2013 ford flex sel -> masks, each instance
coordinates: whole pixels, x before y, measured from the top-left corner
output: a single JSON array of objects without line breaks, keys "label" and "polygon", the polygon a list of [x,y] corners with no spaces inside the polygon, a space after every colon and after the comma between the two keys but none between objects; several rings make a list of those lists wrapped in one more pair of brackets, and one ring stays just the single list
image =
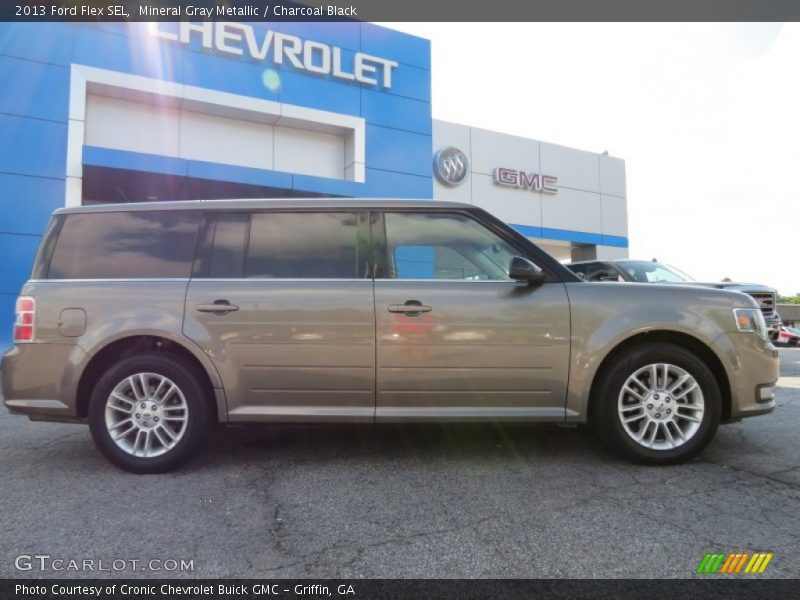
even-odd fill
[{"label": "2013 ford flex sel", "polygon": [[520,234],[475,206],[413,200],[286,200],[199,201],[93,206],[57,210],[43,238],[31,276],[18,299],[13,348],[2,358],[2,391],[7,409],[35,420],[87,421],[99,450],[114,464],[137,473],[174,469],[195,453],[213,423],[300,421],[398,422],[439,421],[541,421],[592,424],[609,445],[632,460],[656,464],[675,463],[696,455],[711,441],[719,423],[771,412],[778,371],[777,352],[767,339],[763,315],[752,298],[742,293],[703,288],[584,282]]}]

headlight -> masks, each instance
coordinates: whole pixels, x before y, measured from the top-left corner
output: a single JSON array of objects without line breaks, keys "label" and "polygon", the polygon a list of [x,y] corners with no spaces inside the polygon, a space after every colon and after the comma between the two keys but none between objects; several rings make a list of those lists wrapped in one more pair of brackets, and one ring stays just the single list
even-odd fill
[{"label": "headlight", "polygon": [[738,330],[744,332],[754,332],[759,334],[762,338],[767,339],[767,329],[763,314],[760,309],[742,308],[738,308],[733,310]]}]

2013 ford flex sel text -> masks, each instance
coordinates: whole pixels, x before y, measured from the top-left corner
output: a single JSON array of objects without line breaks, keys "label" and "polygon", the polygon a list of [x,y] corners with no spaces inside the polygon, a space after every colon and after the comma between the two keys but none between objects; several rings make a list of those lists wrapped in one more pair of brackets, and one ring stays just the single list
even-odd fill
[{"label": "2013 ford flex sel text", "polygon": [[610,446],[632,460],[656,464],[683,462],[710,443],[719,423],[771,412],[778,373],[777,352],[767,339],[763,315],[753,299],[745,294],[705,288],[584,282],[516,231],[474,206],[424,201],[339,199],[291,200],[198,201],[80,207],[57,210],[43,238],[31,276],[18,299],[13,348],[2,357],[2,391],[7,409],[35,420],[88,421],[96,445],[111,462],[133,472],[158,472],[175,468],[195,453],[213,423],[300,421],[398,422],[495,420],[591,423]]}]

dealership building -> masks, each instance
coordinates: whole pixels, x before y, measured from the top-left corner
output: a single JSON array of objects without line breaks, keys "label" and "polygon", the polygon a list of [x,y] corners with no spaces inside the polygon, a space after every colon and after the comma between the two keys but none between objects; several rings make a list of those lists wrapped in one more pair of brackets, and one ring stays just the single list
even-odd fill
[{"label": "dealership building", "polygon": [[0,23],[0,76],[7,86],[0,96],[0,185],[0,347],[8,346],[15,298],[27,277],[39,239],[53,209],[102,202],[158,201],[172,199],[323,196],[431,198],[477,204],[498,216],[561,260],[626,257],[628,244],[624,161],[614,157],[432,119],[430,41],[367,23],[181,23],[147,24]]}]

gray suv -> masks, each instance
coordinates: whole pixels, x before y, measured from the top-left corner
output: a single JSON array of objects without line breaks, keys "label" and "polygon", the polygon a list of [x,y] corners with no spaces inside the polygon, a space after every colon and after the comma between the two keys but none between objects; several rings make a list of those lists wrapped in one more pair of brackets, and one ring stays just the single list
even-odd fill
[{"label": "gray suv", "polygon": [[200,201],[92,206],[57,210],[43,237],[31,276],[18,298],[13,348],[2,358],[2,390],[7,410],[39,420],[88,422],[95,443],[111,462],[133,472],[160,472],[175,468],[196,452],[214,422],[230,424],[297,421],[335,422],[532,421],[592,424],[610,447],[632,460],[654,464],[677,463],[696,455],[710,442],[719,424],[771,412],[778,371],[777,351],[766,338],[764,318],[753,298],[741,293],[692,287],[587,283],[505,224],[474,206],[424,201],[339,199]]}]

